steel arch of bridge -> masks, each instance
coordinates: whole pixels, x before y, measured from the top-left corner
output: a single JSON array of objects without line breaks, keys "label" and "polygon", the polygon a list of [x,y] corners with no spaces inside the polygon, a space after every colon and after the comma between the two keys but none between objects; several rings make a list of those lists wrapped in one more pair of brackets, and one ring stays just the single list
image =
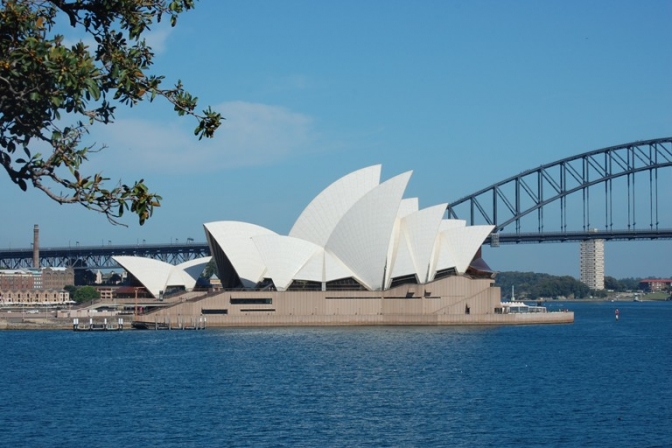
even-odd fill
[{"label": "steel arch of bridge", "polygon": [[[488,242],[494,246],[504,243],[567,241],[577,241],[595,238],[610,239],[647,239],[672,238],[672,223],[668,223],[668,228],[662,228],[659,213],[659,204],[669,208],[671,198],[669,185],[665,187],[666,194],[659,194],[659,169],[672,166],[672,137],[630,143],[596,150],[570,157],[525,171],[451,203],[447,208],[448,217],[466,219],[470,225],[482,223],[496,226]],[[627,204],[627,224],[622,228],[614,228],[614,180],[625,177],[625,197],[617,196],[617,208],[624,200]],[[604,184],[603,194],[604,228],[596,228],[591,222],[591,191],[595,196],[595,187]],[[574,194],[580,195],[582,204],[582,230],[569,230],[567,223],[569,213],[567,198]],[[559,231],[545,232],[544,212],[548,204],[560,202]],[[648,172],[648,199],[643,206],[638,201],[636,174]],[[537,231],[522,232],[521,218],[537,213]],[[642,207],[648,213],[648,228],[636,228],[636,222]],[[468,212],[459,214],[465,207]],[[503,233],[512,227],[513,231]]]}]

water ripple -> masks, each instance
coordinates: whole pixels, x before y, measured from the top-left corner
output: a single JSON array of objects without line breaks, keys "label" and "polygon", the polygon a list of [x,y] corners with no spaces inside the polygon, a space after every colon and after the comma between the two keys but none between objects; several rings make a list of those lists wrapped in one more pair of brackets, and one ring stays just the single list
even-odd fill
[{"label": "water ripple", "polygon": [[0,423],[4,446],[161,446],[165,448],[190,446],[297,447],[541,446],[672,446],[672,303],[619,304],[621,321],[613,321],[613,304],[569,304],[577,314],[575,325],[469,328],[440,327],[212,329],[202,332],[125,332],[109,333],[39,332],[0,332],[3,386],[0,390]]}]

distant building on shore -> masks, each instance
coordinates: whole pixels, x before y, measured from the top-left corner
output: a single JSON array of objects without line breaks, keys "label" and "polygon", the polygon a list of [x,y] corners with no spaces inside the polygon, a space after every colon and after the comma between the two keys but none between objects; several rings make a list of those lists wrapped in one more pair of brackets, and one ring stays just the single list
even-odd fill
[{"label": "distant building on shore", "polygon": [[594,239],[581,242],[580,249],[580,281],[585,284],[590,288],[594,290],[604,290],[604,239]]},{"label": "distant building on shore", "polygon": [[70,300],[69,293],[64,290],[65,286],[74,284],[74,270],[70,268],[39,268],[35,269],[0,270],[0,305],[6,305],[53,304],[66,303]]},{"label": "distant building on shore", "polygon": [[672,279],[644,279],[639,282],[639,288],[644,291],[651,292],[658,292],[663,291],[667,288],[672,286]]}]

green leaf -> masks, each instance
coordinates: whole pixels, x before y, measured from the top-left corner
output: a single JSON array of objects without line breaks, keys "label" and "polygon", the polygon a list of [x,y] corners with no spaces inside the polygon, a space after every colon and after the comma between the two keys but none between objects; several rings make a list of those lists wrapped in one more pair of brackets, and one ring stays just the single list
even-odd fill
[{"label": "green leaf", "polygon": [[[168,14],[174,27],[180,14],[194,7],[194,0],[101,0],[95,1],[69,0],[65,2],[41,2],[29,0],[6,0],[0,6],[0,47],[12,50],[0,52],[2,76],[16,93],[9,100],[5,99],[0,110],[0,142],[10,163],[23,164],[23,171],[13,176],[12,181],[25,191],[30,183],[39,188],[52,183],[66,192],[46,191],[60,203],[78,203],[112,218],[120,216],[131,207],[142,225],[160,204],[161,197],[155,194],[141,181],[130,187],[106,188],[104,177],[86,175],[87,151],[97,151],[105,146],[85,146],[82,141],[90,126],[96,123],[106,124],[113,121],[116,108],[108,103],[111,97],[130,107],[146,99],[152,101],[158,96],[166,98],[174,107],[178,115],[188,115],[200,121],[207,118],[195,133],[199,138],[211,136],[220,123],[196,112],[198,98],[185,90],[180,80],[173,89],[161,90],[164,75],[150,73],[155,55],[140,37],[164,14]],[[64,37],[53,32],[68,26],[80,32],[81,40],[73,45],[64,45]],[[31,155],[36,149],[30,142],[46,143],[45,158],[41,154]],[[69,170],[75,178],[62,179],[55,173],[59,170]],[[13,160],[15,151],[24,147],[27,155]],[[63,7],[73,13],[73,21],[67,14],[62,14]],[[93,108],[86,105],[92,101],[97,102]],[[68,127],[69,118],[77,124]],[[90,48],[84,42],[94,41]]]}]

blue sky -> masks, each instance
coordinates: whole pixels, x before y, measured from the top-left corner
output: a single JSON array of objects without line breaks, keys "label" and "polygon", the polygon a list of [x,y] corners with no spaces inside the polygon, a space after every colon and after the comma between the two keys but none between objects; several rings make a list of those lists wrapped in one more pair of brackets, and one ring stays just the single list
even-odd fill
[{"label": "blue sky", "polygon": [[[195,10],[180,16],[177,27],[157,26],[149,37],[157,53],[154,72],[165,74],[170,82],[181,79],[189,91],[224,114],[227,120],[211,142],[193,139],[194,121],[176,117],[168,104],[159,100],[129,110],[119,109],[114,126],[92,128],[92,140],[110,147],[91,157],[90,169],[127,182],[142,178],[165,199],[153,218],[142,227],[130,216],[124,220],[129,227],[113,226],[102,216],[77,206],[58,206],[36,191],[22,192],[5,177],[0,177],[2,210],[11,210],[3,218],[0,247],[27,247],[32,240],[32,224],[40,224],[42,246],[119,244],[184,242],[188,238],[204,241],[202,223],[219,220],[249,221],[285,234],[308,202],[331,182],[358,168],[382,163],[384,180],[407,170],[414,170],[406,195],[419,197],[421,207],[455,200],[524,170],[590,150],[628,142],[672,135],[672,28],[672,2],[666,1],[507,1],[343,1],[336,3],[304,1],[199,1]],[[495,270],[537,271],[578,277],[578,244],[538,244],[484,249],[485,258]],[[672,276],[671,241],[606,243],[606,273],[615,277]],[[661,185],[669,190],[672,180],[669,170],[661,173]],[[670,199],[669,191],[660,193],[662,202]]]}]

